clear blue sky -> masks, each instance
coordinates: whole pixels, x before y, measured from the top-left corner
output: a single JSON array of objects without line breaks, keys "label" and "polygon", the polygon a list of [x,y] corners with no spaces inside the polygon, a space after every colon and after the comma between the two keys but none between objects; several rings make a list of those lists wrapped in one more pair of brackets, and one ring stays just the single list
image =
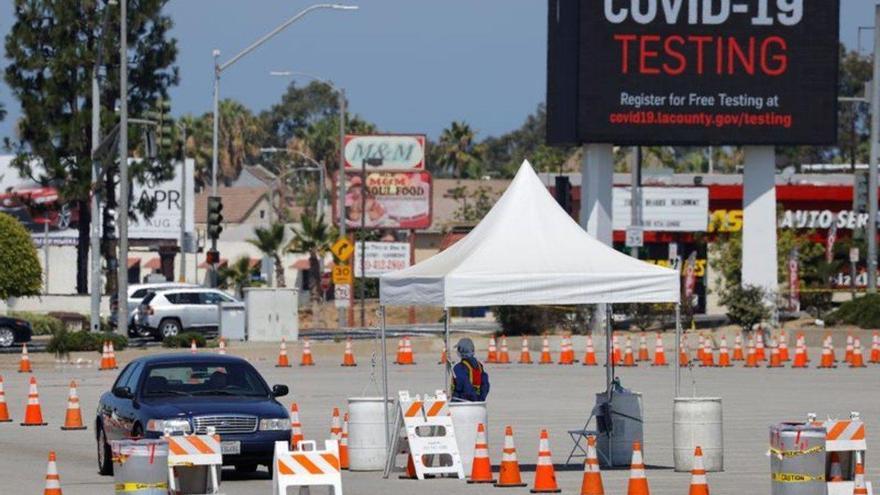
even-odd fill
[{"label": "clear blue sky", "polygon": [[[268,74],[277,69],[306,71],[325,77],[346,88],[353,111],[376,123],[387,132],[424,132],[434,137],[453,120],[467,120],[483,137],[515,129],[544,97],[546,53],[546,0],[338,0],[362,7],[357,12],[317,11],[304,18],[233,67],[223,77],[220,96],[238,99],[257,113],[280,99],[288,81]],[[171,0],[166,7],[175,24],[172,34],[178,39],[181,84],[172,90],[174,114],[208,112],[211,102],[212,48],[220,48],[224,61],[311,2],[298,0]],[[853,50],[857,45],[857,26],[872,24],[875,0],[841,0],[841,39]],[[19,109],[4,83],[0,82],[0,99],[10,113],[0,125],[0,138],[10,135]],[[0,0],[0,32],[5,37],[12,24],[12,1]],[[862,43],[870,52],[871,32],[862,34]]]}]

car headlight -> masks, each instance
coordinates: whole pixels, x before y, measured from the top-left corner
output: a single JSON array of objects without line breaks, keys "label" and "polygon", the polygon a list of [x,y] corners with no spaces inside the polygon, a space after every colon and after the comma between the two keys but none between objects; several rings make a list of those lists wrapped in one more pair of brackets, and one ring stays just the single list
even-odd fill
[{"label": "car headlight", "polygon": [[261,419],[259,425],[259,429],[263,431],[287,431],[291,429],[290,421],[289,418],[268,418],[266,419]]},{"label": "car headlight", "polygon": [[189,421],[185,419],[152,419],[147,422],[147,431],[151,432],[166,433],[164,432],[173,433],[189,433],[192,431]]}]

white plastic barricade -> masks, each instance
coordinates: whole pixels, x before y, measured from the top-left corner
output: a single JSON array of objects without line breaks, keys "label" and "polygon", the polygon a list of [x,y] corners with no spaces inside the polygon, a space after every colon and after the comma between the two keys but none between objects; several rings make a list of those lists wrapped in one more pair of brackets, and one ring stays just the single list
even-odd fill
[{"label": "white plastic barricade", "polygon": [[273,495],[287,495],[287,487],[332,486],[334,495],[342,495],[342,484],[339,457],[338,440],[325,440],[325,450],[317,450],[315,441],[298,441],[296,451],[289,451],[288,442],[279,441],[275,443],[273,470]]},{"label": "white plastic barricade", "polygon": [[218,472],[222,467],[222,453],[219,435],[186,435],[164,436],[168,443],[168,463],[170,492],[177,494],[219,494],[220,477]]},{"label": "white plastic barricade", "polygon": [[[831,457],[832,453],[837,456],[841,470],[843,480],[839,481],[828,479],[827,484],[827,495],[852,495],[854,486],[854,469],[858,458],[864,462],[864,456],[867,449],[865,426],[858,413],[853,412],[850,419],[846,420],[827,419],[826,421],[813,423],[824,427],[826,431],[825,446],[827,471],[830,472]],[[870,482],[865,481],[869,495],[873,495],[873,488]]]}]

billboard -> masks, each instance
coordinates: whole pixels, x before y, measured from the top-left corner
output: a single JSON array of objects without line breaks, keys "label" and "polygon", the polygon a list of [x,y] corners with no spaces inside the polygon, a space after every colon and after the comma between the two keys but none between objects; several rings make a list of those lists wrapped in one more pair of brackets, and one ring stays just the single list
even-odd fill
[{"label": "billboard", "polygon": [[549,17],[547,102],[548,108],[548,141],[555,144],[606,143],[625,145],[703,145],[707,144],[826,145],[836,143],[839,22],[839,0],[549,0]]},{"label": "billboard", "polygon": [[[708,188],[641,187],[641,226],[648,231],[693,232],[706,232],[708,225],[709,199]],[[612,197],[612,217],[614,230],[625,230],[630,226],[632,201],[630,187],[614,187]]]},{"label": "billboard", "polygon": [[[367,171],[365,189],[360,172],[346,172],[345,220],[348,228],[356,229],[361,227],[363,208],[366,212],[364,223],[366,228],[411,229],[424,229],[430,227],[432,220],[432,183],[431,174],[426,171]],[[338,214],[334,211],[334,218],[338,218]],[[338,207],[334,200],[334,210]]]},{"label": "billboard", "polygon": [[363,166],[368,170],[425,170],[425,145],[426,139],[424,135],[346,135],[345,140],[344,155],[346,168],[360,170]]},{"label": "billboard", "polygon": [[[366,256],[363,262],[367,278],[376,278],[384,274],[404,269],[410,266],[410,244],[405,242],[365,242],[365,248]],[[362,278],[360,253],[361,243],[356,241],[353,264],[356,277]]]}]

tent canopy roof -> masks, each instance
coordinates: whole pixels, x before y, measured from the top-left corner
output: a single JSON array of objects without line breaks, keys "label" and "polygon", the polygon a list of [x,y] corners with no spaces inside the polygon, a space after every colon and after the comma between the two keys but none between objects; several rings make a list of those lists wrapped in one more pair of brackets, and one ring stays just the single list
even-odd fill
[{"label": "tent canopy roof", "polygon": [[537,176],[529,163],[525,161],[506,191],[480,223],[465,237],[445,251],[406,269],[383,275],[380,279],[380,300],[383,305],[426,305],[448,307],[465,307],[507,305],[679,302],[679,276],[677,271],[643,262],[607,246],[585,232],[558,204]]}]

